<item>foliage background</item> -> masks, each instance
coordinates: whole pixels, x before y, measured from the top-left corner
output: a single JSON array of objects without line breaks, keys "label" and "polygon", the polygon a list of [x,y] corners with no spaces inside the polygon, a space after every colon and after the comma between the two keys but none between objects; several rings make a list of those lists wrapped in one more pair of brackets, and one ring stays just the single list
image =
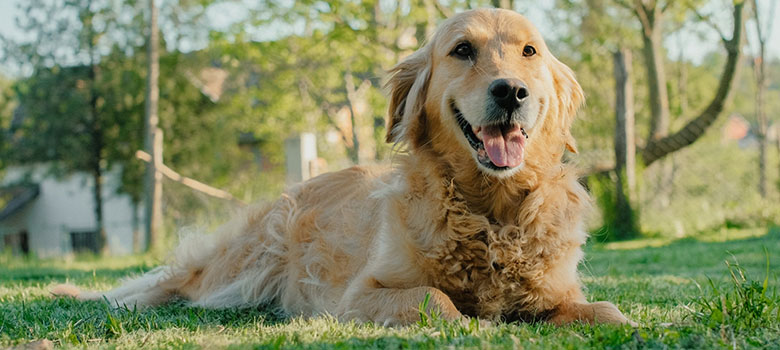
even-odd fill
[{"label": "foliage background", "polygon": [[[245,202],[275,197],[285,187],[283,139],[307,130],[317,135],[320,154],[330,171],[351,165],[388,162],[393,158],[390,147],[383,142],[386,101],[382,85],[385,71],[421,45],[444,16],[470,8],[504,4],[500,1],[349,1],[312,1],[166,0],[160,2],[162,34],[160,119],[164,133],[165,163],[182,174],[226,190]],[[91,143],[84,130],[90,128],[89,93],[97,93],[97,114],[105,146],[101,154],[102,168],[123,167],[123,190],[140,202],[143,165],[133,155],[142,146],[146,47],[147,2],[110,0],[80,1],[37,0],[19,3],[18,27],[28,33],[22,36],[3,33],[2,63],[14,74],[0,79],[0,167],[51,161],[52,177],[85,168]],[[751,66],[755,47],[749,35],[733,101],[706,135],[694,145],[640,171],[635,202],[643,234],[653,237],[680,237],[725,227],[766,227],[778,222],[778,146],[770,147],[768,174],[771,186],[765,199],[757,194],[757,152],[754,145],[743,146],[722,136],[730,116],[739,115],[755,126],[755,77]],[[633,64],[638,146],[648,133],[649,109],[639,24],[633,14],[612,0],[559,0],[543,4],[508,1],[515,10],[535,14],[554,53],[575,70],[588,98],[573,129],[582,153],[570,158],[584,169],[613,159],[614,89],[612,78],[612,51],[625,46],[635,51]],[[713,29],[700,15],[720,21],[719,30],[728,27],[730,3],[716,0],[671,1],[664,28],[664,58],[672,113],[671,130],[677,130],[710,100],[726,56]],[[230,204],[204,196],[171,182],[164,192],[169,233],[184,225],[214,226],[235,208]],[[599,210],[590,224],[596,240],[608,240],[614,189],[614,174],[600,180],[588,180]],[[780,103],[780,63],[776,54],[768,59],[769,81],[766,111],[776,128]],[[214,69],[225,75],[216,95],[203,92],[210,81],[203,73]],[[254,153],[238,140],[250,134],[260,150]],[[93,84],[88,71],[92,60],[100,73]]]}]

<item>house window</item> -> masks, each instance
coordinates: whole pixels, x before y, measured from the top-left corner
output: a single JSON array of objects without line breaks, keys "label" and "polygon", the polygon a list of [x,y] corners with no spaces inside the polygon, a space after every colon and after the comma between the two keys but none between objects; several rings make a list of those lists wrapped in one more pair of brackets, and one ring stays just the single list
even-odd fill
[{"label": "house window", "polygon": [[70,232],[72,252],[77,253],[82,253],[86,252],[95,253],[95,254],[99,253],[99,236],[98,232],[94,231],[81,231],[77,232]]},{"label": "house window", "polygon": [[12,234],[8,234],[3,237],[4,245],[5,249],[10,250],[13,255],[25,255],[29,254],[28,232],[24,231],[20,231],[19,233]]}]

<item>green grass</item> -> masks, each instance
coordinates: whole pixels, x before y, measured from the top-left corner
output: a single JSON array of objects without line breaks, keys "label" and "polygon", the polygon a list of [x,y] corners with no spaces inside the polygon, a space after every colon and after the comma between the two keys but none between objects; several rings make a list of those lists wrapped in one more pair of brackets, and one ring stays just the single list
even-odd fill
[{"label": "green grass", "polygon": [[748,237],[727,241],[711,237],[673,241],[651,240],[589,245],[581,270],[591,300],[611,300],[641,326],[636,329],[626,326],[592,326],[579,324],[561,327],[544,324],[502,324],[481,328],[476,321],[466,325],[443,322],[435,315],[421,313],[421,323],[405,328],[387,328],[370,324],[340,323],[328,317],[312,319],[288,318],[269,310],[210,310],[188,307],[181,301],[148,310],[115,309],[102,302],[78,302],[68,299],[52,299],[47,292],[53,285],[67,281],[89,288],[107,289],[118,284],[121,278],[151,269],[160,262],[148,257],[100,259],[82,257],[74,260],[29,260],[0,256],[0,348],[14,346],[40,339],[48,339],[61,348],[141,348],[178,349],[213,348],[250,349],[304,348],[318,349],[453,348],[597,349],[648,348],[780,348],[780,299],[777,294],[780,259],[780,229],[769,232],[742,234],[736,231],[723,237]]}]

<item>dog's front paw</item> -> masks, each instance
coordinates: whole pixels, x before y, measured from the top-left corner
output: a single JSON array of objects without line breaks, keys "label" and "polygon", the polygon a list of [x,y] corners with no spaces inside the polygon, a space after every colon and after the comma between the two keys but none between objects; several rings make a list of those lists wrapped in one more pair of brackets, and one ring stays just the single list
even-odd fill
[{"label": "dog's front paw", "polygon": [[473,317],[470,317],[464,316],[460,318],[460,322],[462,323],[464,327],[471,327],[475,324],[480,329],[484,329],[489,328],[494,326],[494,323],[488,320]]},{"label": "dog's front paw", "polygon": [[604,301],[589,304],[589,306],[593,308],[593,323],[623,324],[628,324],[637,328],[638,324],[624,316],[618,308],[614,304]]},{"label": "dog's front paw", "polygon": [[594,324],[627,324],[637,328],[638,325],[623,315],[615,305],[609,302],[602,301],[593,303],[577,303],[561,305],[558,307],[554,315],[550,318],[549,322],[560,325],[566,324],[578,321]]}]

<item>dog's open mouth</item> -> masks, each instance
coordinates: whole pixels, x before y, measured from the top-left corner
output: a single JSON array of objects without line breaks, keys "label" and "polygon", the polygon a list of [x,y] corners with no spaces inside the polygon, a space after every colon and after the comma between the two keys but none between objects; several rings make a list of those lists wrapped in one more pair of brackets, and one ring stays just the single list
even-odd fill
[{"label": "dog's open mouth", "polygon": [[454,116],[471,147],[477,152],[477,159],[479,163],[488,168],[494,170],[507,170],[512,169],[522,164],[524,155],[525,140],[529,137],[523,127],[515,123],[505,124],[498,124],[478,126],[472,126],[464,117],[453,101],[451,105]]}]

